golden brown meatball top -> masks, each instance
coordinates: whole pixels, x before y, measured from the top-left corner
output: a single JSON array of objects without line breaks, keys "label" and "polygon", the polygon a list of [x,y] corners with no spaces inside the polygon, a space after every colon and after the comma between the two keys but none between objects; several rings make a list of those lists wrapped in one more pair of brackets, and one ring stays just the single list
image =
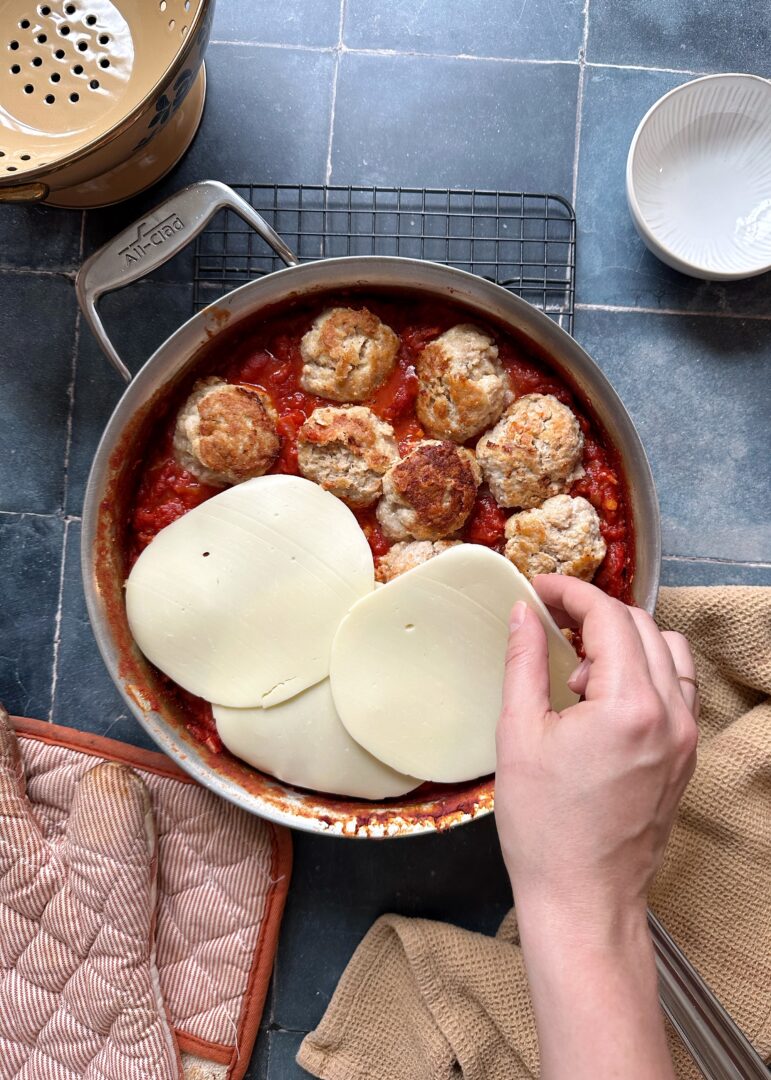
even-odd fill
[{"label": "golden brown meatball top", "polygon": [[320,314],[301,341],[301,354],[304,361],[299,383],[306,392],[336,401],[352,402],[365,400],[381,385],[394,369],[400,343],[398,336],[375,315],[366,309],[334,308]]},{"label": "golden brown meatball top", "polygon": [[484,478],[498,504],[504,507],[532,508],[539,505],[547,498],[567,491],[575,479],[584,474],[581,462],[584,440],[577,418],[569,408],[552,395],[532,393],[518,398],[503,415],[496,426],[477,442],[476,453]]},{"label": "golden brown meatball top", "polygon": [[557,573],[590,581],[606,555],[606,544],[601,534],[599,514],[585,498],[562,494],[550,498],[540,507],[513,514],[506,523],[505,532],[506,538],[505,555],[530,580],[538,574]]},{"label": "golden brown meatball top", "polygon": [[512,399],[507,376],[498,360],[498,347],[489,335],[471,324],[462,324],[453,327],[428,344],[417,358],[416,371],[420,385],[416,406],[417,416],[428,434],[436,438],[448,438],[458,443],[463,443],[476,436],[496,422],[504,408]]}]

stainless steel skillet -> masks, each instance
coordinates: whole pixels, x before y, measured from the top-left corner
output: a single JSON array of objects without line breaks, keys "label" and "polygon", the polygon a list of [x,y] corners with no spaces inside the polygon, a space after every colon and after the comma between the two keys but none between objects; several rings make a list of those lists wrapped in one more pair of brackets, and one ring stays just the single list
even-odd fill
[{"label": "stainless steel skillet", "polygon": [[[242,323],[271,308],[341,290],[362,289],[386,294],[401,291],[457,303],[473,318],[497,324],[523,340],[569,382],[606,431],[620,455],[629,490],[635,528],[635,603],[652,612],[657,594],[660,558],[659,511],[652,477],[642,444],[626,410],[602,371],[580,346],[544,314],[495,284],[444,265],[396,257],[351,257],[298,264],[294,254],[257,213],[227,186],[211,181],[186,187],[89,258],[78,275],[77,292],[84,314],[108,358],[129,383],[107,426],[93,461],[83,508],[82,568],[88,609],[97,642],[113,680],[135,716],[164,751],[203,784],[251,812],[300,829],[364,838],[408,835],[446,828],[491,812],[493,804],[493,779],[443,787],[430,797],[408,797],[395,803],[356,802],[302,792],[210,752],[187,733],[181,716],[158,676],[136,650],[128,631],[122,597],[125,574],[122,537],[133,482],[153,419],[181,382],[206,361],[207,352]],[[186,322],[153,355],[133,379],[106,334],[96,307],[101,294],[134,282],[181,250],[224,206],[241,215],[287,264],[287,268],[239,287]]]}]

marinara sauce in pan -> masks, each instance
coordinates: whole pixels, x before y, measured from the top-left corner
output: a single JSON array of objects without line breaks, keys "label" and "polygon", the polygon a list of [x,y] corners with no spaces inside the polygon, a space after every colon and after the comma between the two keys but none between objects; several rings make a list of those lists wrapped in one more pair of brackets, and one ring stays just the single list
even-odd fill
[{"label": "marinara sauce in pan", "polygon": [[[597,510],[608,551],[592,582],[608,594],[630,603],[634,558],[634,536],[626,486],[618,455],[604,432],[566,381],[508,331],[475,318],[453,304],[402,295],[394,299],[340,292],[314,304],[295,305],[251,323],[237,334],[214,340],[196,377],[216,375],[232,383],[257,387],[269,393],[278,416],[281,451],[270,472],[298,474],[296,443],[299,428],[316,407],[337,403],[305,393],[299,383],[302,363],[299,343],[320,311],[333,306],[366,306],[401,337],[396,370],[372,397],[360,403],[391,424],[402,453],[426,436],[415,414],[418,383],[414,365],[423,346],[457,323],[473,322],[494,336],[515,397],[531,393],[551,394],[574,411],[585,438],[582,461],[585,472],[570,488],[570,494],[584,496]],[[160,530],[222,489],[203,484],[176,461],[171,448],[177,411],[190,388],[190,384],[160,419],[148,445],[125,533],[129,566]],[[500,508],[483,484],[460,538],[503,552],[505,519],[514,511]],[[191,732],[213,750],[221,749],[209,705],[174,687],[185,707]],[[373,507],[355,513],[376,560],[392,546],[379,527]],[[473,449],[479,435],[467,445]]]}]

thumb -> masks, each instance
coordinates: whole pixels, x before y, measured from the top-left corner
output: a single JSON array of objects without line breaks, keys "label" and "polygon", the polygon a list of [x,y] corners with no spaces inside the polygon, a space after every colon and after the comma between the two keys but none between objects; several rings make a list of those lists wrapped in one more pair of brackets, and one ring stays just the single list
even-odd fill
[{"label": "thumb", "polygon": [[521,600],[512,609],[509,624],[509,638],[506,656],[499,735],[526,725],[542,721],[551,710],[547,639],[545,631],[538,616]]},{"label": "thumb", "polygon": [[149,795],[141,778],[126,766],[103,761],[83,775],[77,787],[67,828],[66,857],[69,868],[69,886],[72,897],[87,910],[98,912],[113,926],[119,926],[136,941],[146,943],[149,937],[155,906],[157,839]]}]

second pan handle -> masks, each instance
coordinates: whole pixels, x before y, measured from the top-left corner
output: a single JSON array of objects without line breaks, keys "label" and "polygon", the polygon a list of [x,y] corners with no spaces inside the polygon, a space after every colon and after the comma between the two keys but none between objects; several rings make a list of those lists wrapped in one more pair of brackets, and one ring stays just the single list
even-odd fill
[{"label": "second pan handle", "polygon": [[649,910],[648,920],[653,940],[659,977],[659,995],[662,1007],[694,1061],[706,1080],[770,1080],[768,1068],[736,1024],[656,917]]}]

